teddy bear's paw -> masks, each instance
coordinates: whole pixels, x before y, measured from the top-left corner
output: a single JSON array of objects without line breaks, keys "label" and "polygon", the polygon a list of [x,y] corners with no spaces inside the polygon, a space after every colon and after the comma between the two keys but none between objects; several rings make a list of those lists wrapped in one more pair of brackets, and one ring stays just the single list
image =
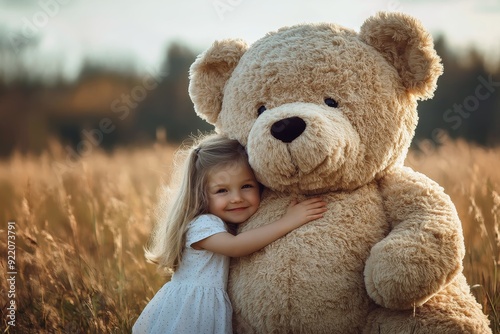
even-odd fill
[{"label": "teddy bear's paw", "polygon": [[436,257],[429,252],[428,245],[416,242],[410,242],[401,238],[400,240],[388,238],[373,247],[370,256],[367,260],[364,273],[367,292],[376,303],[387,308],[396,309],[410,309],[420,306],[448,284],[459,271],[459,266],[454,270],[445,269],[452,265],[436,262]]}]

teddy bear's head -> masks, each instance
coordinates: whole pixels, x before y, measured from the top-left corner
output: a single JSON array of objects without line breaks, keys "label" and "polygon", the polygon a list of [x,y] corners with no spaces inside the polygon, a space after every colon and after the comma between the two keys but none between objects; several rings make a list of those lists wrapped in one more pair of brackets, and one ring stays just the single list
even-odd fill
[{"label": "teddy bear's head", "polygon": [[354,189],[381,176],[391,168],[402,164],[413,136],[417,121],[417,100],[431,97],[436,87],[436,80],[442,72],[440,60],[433,47],[432,38],[415,19],[399,13],[380,13],[364,21],[359,33],[334,24],[303,24],[284,28],[268,34],[250,46],[240,40],[225,40],[216,42],[195,61],[191,68],[189,91],[197,113],[220,132],[240,141],[247,149],[250,161],[258,179],[266,186],[274,190],[307,194],[315,194],[330,191]]}]

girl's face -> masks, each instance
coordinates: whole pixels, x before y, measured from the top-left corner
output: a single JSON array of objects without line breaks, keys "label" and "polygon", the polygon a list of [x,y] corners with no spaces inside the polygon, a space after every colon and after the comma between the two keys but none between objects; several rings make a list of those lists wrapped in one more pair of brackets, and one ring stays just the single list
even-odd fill
[{"label": "girl's face", "polygon": [[227,223],[234,223],[238,224],[244,222],[257,211],[260,201],[259,185],[251,168],[247,165],[243,163],[235,163],[213,171],[208,174],[207,184],[208,202],[209,206],[208,211],[209,213],[217,216]]}]

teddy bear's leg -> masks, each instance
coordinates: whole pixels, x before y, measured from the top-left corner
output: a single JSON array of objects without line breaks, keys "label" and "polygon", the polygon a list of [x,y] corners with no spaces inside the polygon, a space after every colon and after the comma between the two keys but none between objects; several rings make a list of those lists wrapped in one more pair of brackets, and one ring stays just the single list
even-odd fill
[{"label": "teddy bear's leg", "polygon": [[448,334],[471,333],[490,334],[489,322],[487,318],[483,313],[480,306],[470,292],[464,276],[460,275],[441,292],[434,296],[422,306],[418,307],[414,310],[407,310],[403,311],[391,310],[380,307],[372,311],[367,319],[366,327],[362,333],[366,334],[382,333],[407,334],[413,333],[417,334],[430,333]]}]

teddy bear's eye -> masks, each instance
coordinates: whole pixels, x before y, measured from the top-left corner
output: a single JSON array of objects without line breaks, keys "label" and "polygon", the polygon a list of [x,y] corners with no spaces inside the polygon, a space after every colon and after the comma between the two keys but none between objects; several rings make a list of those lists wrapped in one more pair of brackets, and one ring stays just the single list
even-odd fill
[{"label": "teddy bear's eye", "polygon": [[268,109],[263,105],[259,107],[257,111],[258,116],[259,116],[266,110]]},{"label": "teddy bear's eye", "polygon": [[326,105],[333,108],[337,108],[338,106],[338,102],[335,100],[331,98],[325,98],[324,102],[325,102]]}]

